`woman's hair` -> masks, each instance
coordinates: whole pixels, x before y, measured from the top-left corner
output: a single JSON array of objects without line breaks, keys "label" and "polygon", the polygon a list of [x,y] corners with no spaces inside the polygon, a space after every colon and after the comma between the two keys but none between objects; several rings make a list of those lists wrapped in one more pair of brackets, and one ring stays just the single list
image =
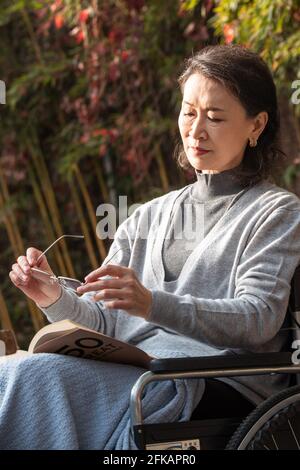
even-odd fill
[{"label": "woman's hair", "polygon": [[[279,141],[280,124],[276,90],[272,75],[266,63],[255,53],[240,45],[218,45],[206,47],[185,61],[185,68],[178,80],[182,93],[187,80],[193,73],[199,73],[208,78],[218,81],[237,98],[246,111],[248,117],[253,117],[265,110],[268,114],[268,121],[257,142],[257,147],[249,147],[249,141],[245,150],[242,162],[233,170],[233,177],[245,185],[254,184],[260,180],[270,178],[278,172],[283,162],[284,153],[281,149]],[[175,153],[175,157],[182,168],[187,169],[191,167],[183,148],[182,144],[178,144]]]}]

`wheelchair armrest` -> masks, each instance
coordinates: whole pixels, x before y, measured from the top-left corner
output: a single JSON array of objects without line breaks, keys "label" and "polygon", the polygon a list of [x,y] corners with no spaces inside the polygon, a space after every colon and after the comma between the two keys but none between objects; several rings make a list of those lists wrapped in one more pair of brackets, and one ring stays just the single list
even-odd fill
[{"label": "wheelchair armrest", "polygon": [[194,371],[200,371],[216,369],[230,370],[236,368],[268,367],[277,366],[288,366],[292,365],[291,352],[275,352],[273,353],[260,353],[236,355],[195,357],[179,358],[173,358],[155,359],[151,360],[149,368],[151,372],[158,373]]}]

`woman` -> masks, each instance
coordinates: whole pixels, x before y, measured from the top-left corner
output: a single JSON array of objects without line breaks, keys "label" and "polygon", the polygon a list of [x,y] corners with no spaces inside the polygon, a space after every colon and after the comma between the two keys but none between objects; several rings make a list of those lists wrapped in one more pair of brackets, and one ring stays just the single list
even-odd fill
[{"label": "woman", "polygon": [[[115,253],[114,263],[103,266],[88,275],[85,283],[76,294],[59,286],[47,287],[32,278],[30,272],[41,252],[32,247],[12,265],[11,281],[38,304],[51,322],[67,318],[134,344],[157,357],[200,356],[280,351],[288,338],[281,330],[288,302],[291,278],[300,258],[300,205],[297,197],[268,181],[270,170],[281,154],[277,146],[279,126],[276,92],[272,77],[265,63],[253,52],[238,46],[212,46],[204,49],[187,61],[186,67],[179,80],[183,94],[179,125],[183,148],[179,156],[180,164],[194,168],[197,180],[192,184],[143,204],[118,228],[107,259]],[[4,398],[0,408],[0,448],[95,448],[118,449],[135,448],[129,430],[128,400],[131,387],[143,370],[138,368],[58,356],[38,355],[24,359],[7,361],[0,374],[0,382]],[[204,393],[205,380],[178,381],[153,384],[147,389],[143,407],[147,422],[187,420]],[[224,399],[224,392],[255,404],[288,385],[284,376],[224,378],[216,381]],[[51,270],[44,256],[39,268]]]}]

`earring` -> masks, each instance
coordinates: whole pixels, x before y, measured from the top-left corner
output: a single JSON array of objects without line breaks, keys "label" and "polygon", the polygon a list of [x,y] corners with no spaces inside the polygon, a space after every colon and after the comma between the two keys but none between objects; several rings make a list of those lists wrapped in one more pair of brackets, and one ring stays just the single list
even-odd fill
[{"label": "earring", "polygon": [[250,147],[255,147],[257,145],[257,141],[254,139],[249,138],[249,143]]}]

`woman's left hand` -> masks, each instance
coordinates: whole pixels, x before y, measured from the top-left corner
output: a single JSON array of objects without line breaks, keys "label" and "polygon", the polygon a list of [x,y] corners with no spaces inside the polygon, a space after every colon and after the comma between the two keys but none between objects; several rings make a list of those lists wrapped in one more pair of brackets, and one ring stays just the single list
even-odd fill
[{"label": "woman's left hand", "polygon": [[[77,288],[77,294],[83,294],[90,291],[99,291],[94,296],[95,301],[101,300],[105,301],[106,308],[122,309],[128,312],[129,314],[147,319],[152,305],[152,293],[141,284],[133,269],[117,265],[112,265],[108,264],[93,271],[85,277],[85,284]],[[109,279],[100,279],[104,276],[113,276]]]}]

